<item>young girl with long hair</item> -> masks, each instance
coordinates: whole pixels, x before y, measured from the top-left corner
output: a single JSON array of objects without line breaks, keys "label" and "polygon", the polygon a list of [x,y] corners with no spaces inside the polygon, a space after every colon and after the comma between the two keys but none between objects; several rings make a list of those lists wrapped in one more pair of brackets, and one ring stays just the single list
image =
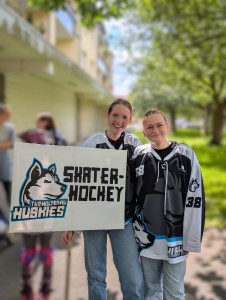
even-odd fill
[{"label": "young girl with long hair", "polygon": [[[131,177],[132,173],[132,156],[135,148],[141,144],[139,139],[134,135],[126,132],[127,127],[131,121],[132,115],[132,107],[129,101],[122,99],[116,99],[110,106],[107,113],[108,127],[106,131],[95,134],[86,140],[84,144],[85,147],[106,149],[127,150],[127,172],[125,202],[125,228],[121,230],[91,230],[83,231],[85,254],[85,262],[88,278],[88,288],[89,300],[107,300],[106,283],[106,262],[107,236],[110,240],[113,254],[113,259],[118,273],[124,300],[140,300],[144,299],[143,278],[140,264],[131,220],[134,214],[135,200],[133,193],[133,186]],[[67,243],[72,239],[73,232],[65,232],[63,239]]]}]

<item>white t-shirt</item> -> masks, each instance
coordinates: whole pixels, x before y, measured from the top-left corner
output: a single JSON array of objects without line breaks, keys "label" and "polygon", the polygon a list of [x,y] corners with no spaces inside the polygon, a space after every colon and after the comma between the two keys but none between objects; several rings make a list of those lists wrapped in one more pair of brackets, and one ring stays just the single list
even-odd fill
[{"label": "white t-shirt", "polygon": [[[5,181],[11,181],[12,179],[12,148],[11,148],[7,149],[0,149],[0,180]],[[14,142],[15,138],[15,132],[14,127],[11,123],[7,122],[2,125],[0,125],[0,141],[3,142],[9,140],[7,139],[11,139],[12,141],[12,147],[13,147]]]}]

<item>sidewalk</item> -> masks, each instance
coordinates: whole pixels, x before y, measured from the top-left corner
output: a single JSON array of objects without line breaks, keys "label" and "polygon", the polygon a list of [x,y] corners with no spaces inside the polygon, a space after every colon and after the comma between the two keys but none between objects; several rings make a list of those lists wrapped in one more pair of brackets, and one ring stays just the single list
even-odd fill
[{"label": "sidewalk", "polygon": [[[20,235],[17,235],[17,241],[13,246],[5,248],[1,244],[0,251],[0,300],[19,300],[20,276],[20,252],[21,244]],[[69,300],[84,300],[88,299],[87,292],[86,272],[85,271],[83,255],[83,239],[82,237],[72,246],[71,257],[71,262],[69,294]],[[56,233],[55,235],[56,247],[54,256],[53,285],[53,292],[50,300],[65,300],[65,286],[67,254],[67,250],[61,241],[61,233]],[[117,273],[112,262],[111,250],[109,248],[108,259],[108,275],[107,279],[108,285],[108,300],[121,300],[122,298]],[[34,286],[34,290],[38,291],[41,274],[41,266],[38,264],[35,271]]]}]

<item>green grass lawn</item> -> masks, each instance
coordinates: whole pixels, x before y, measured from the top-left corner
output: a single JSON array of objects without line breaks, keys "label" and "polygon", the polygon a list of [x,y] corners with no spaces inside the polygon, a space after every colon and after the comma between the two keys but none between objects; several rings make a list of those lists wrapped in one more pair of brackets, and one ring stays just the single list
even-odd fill
[{"label": "green grass lawn", "polygon": [[[205,189],[206,199],[206,226],[211,227],[215,226],[220,227],[226,227],[226,135],[224,135],[222,146],[208,146],[209,138],[204,137],[200,135],[199,131],[194,129],[184,129],[182,130],[178,130],[177,134],[170,136],[168,139],[186,143],[191,146],[194,150],[197,156],[201,166],[203,177]],[[141,141],[144,143],[148,142],[141,132],[137,131],[133,133],[140,137]]]}]

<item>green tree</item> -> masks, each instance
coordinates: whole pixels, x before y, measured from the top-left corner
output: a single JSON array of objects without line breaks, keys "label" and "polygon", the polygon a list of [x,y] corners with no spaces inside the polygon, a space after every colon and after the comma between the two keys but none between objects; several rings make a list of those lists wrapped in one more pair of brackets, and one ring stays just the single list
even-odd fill
[{"label": "green tree", "polygon": [[197,94],[201,90],[208,96],[207,103],[211,98],[213,116],[212,117],[212,129],[211,144],[220,144],[222,137],[222,132],[224,121],[224,116],[226,105],[226,76],[225,67],[223,63],[226,59],[226,52],[225,48],[226,38],[226,2],[219,0],[192,0],[188,1],[158,0],[149,1],[145,0],[140,0],[140,15],[141,23],[150,24],[150,28],[153,42],[152,47],[159,49],[164,57],[172,59],[177,67],[183,74],[181,80],[186,83],[193,92]]},{"label": "green tree", "polygon": [[[183,110],[183,114],[189,115],[189,111],[194,111],[187,108],[196,106],[197,109],[201,108],[197,101],[193,97],[186,85],[183,85],[179,78],[181,75],[171,59],[166,59],[156,52],[149,55],[143,63],[143,67],[138,74],[138,79],[132,91],[131,97],[132,97],[136,112],[141,115],[148,109],[151,107],[157,107],[167,112],[169,116],[173,132],[177,131],[175,122],[178,114]],[[183,107],[187,107],[186,111]]]}]

